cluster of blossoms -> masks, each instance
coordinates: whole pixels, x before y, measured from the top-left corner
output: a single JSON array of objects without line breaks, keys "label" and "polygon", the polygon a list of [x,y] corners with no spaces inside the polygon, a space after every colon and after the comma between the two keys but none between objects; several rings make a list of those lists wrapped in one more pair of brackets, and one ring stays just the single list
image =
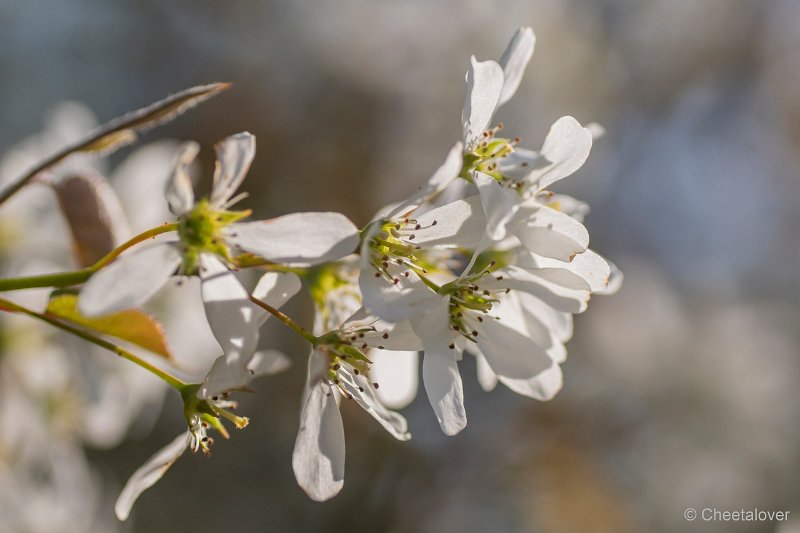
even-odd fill
[{"label": "cluster of blossoms", "polygon": [[[132,475],[116,503],[117,516],[125,520],[138,496],[157,481],[186,449],[211,453],[211,427],[227,439],[224,421],[243,429],[249,420],[236,414],[233,394],[248,388],[253,377],[286,369],[289,358],[272,350],[259,350],[259,329],[273,315],[304,338],[309,344],[308,371],[292,465],[300,486],[316,501],[335,496],[343,486],[345,451],[340,402],[355,401],[398,440],[410,439],[407,420],[382,402],[380,383],[414,378],[383,373],[375,362],[422,351],[422,381],[434,413],[444,433],[454,436],[468,424],[459,365],[465,351],[476,357],[480,383],[488,391],[499,382],[515,392],[539,400],[549,400],[561,389],[565,344],[572,334],[572,314],[583,312],[592,293],[613,293],[622,277],[612,264],[588,248],[589,235],[581,220],[588,207],[574,198],[549,192],[549,186],[576,171],[585,162],[592,144],[592,130],[565,116],[554,124],[539,151],[521,148],[519,139],[505,137],[503,125],[493,123],[496,111],[515,94],[536,42],[532,30],[524,27],[515,34],[499,61],[471,61],[466,77],[467,93],[462,115],[462,134],[432,177],[410,198],[384,208],[361,230],[340,213],[297,213],[262,221],[246,221],[251,212],[233,208],[244,195],[236,195],[255,155],[255,138],[246,132],[234,135],[219,143],[210,196],[196,199],[189,170],[200,148],[193,142],[180,148],[166,191],[166,204],[178,220],[150,244],[130,247],[90,276],[80,291],[77,310],[86,318],[100,317],[141,306],[170,281],[198,277],[206,316],[222,352],[202,379],[170,383],[181,392],[187,428]],[[308,331],[279,309],[305,286],[315,305],[314,327]],[[251,293],[240,283],[235,271],[248,267],[267,270]]]}]

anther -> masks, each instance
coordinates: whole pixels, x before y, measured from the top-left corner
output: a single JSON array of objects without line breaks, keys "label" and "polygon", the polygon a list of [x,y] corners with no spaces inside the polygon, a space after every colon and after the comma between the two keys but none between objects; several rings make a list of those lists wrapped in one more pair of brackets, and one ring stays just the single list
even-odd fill
[{"label": "anther", "polygon": [[448,344],[450,345],[448,346],[451,350],[455,348],[455,344],[454,343],[450,343],[452,344]]},{"label": "anther", "polygon": [[387,332],[385,332],[382,336],[383,339],[388,339],[389,337],[389,333]]}]

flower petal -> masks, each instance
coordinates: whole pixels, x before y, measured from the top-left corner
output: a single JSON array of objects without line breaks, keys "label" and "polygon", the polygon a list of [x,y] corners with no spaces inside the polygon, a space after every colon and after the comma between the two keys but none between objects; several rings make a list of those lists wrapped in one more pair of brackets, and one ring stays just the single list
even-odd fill
[{"label": "flower petal", "polygon": [[359,405],[374,418],[380,423],[382,427],[394,437],[401,441],[406,441],[410,439],[411,435],[408,431],[408,425],[407,420],[403,416],[396,412],[388,409],[381,403],[376,394],[372,383],[364,381],[360,384],[352,374],[342,369],[339,373],[341,383]]},{"label": "flower petal", "polygon": [[486,230],[487,235],[494,241],[505,239],[507,232],[507,224],[513,219],[520,207],[520,199],[516,191],[500,185],[496,180],[485,174],[476,171],[474,178],[479,191],[480,199],[485,212]]},{"label": "flower petal", "polygon": [[171,212],[176,215],[181,215],[191,210],[194,203],[194,197],[192,181],[189,172],[189,168],[194,161],[200,149],[199,145],[195,142],[186,142],[179,149],[171,179],[167,180],[165,195]]},{"label": "flower petal", "polygon": [[201,293],[206,314],[210,326],[223,351],[223,355],[216,360],[200,391],[200,397],[209,397],[228,390],[233,390],[243,387],[249,382],[251,375],[247,367],[258,343],[258,330],[261,324],[262,310],[250,301],[249,294],[236,277],[218,258],[204,253],[201,257]]},{"label": "flower petal", "polygon": [[540,153],[551,164],[534,169],[526,178],[526,181],[539,190],[543,190],[553,183],[570,175],[580,168],[588,157],[592,144],[592,135],[591,131],[583,127],[574,117],[566,116],[558,119],[552,126],[545,140]]},{"label": "flower petal", "polygon": [[609,295],[615,294],[621,288],[624,278],[622,271],[613,263],[606,260],[610,269],[607,286],[603,289],[596,291],[598,294]]},{"label": "flower petal", "polygon": [[572,337],[573,331],[573,321],[572,314],[556,310],[542,301],[542,300],[530,293],[521,291],[516,291],[519,302],[523,312],[541,323],[562,343],[567,341]]},{"label": "flower petal", "polygon": [[453,336],[449,328],[449,298],[440,298],[440,303],[424,315],[412,318],[412,326],[425,344],[425,351],[423,359],[423,380],[429,401],[444,433],[448,435],[455,435],[465,428],[467,422],[463,399],[463,387],[457,364],[461,352],[457,345],[455,349],[448,348]]},{"label": "flower petal", "polygon": [[140,306],[152,296],[164,285],[180,264],[181,254],[173,242],[161,242],[122,255],[115,261],[97,272],[90,278],[81,291],[79,299],[79,311],[85,316],[89,317],[103,315],[130,308]]},{"label": "flower petal", "polygon": [[512,390],[520,394],[542,401],[547,401],[552,399],[561,389],[563,385],[563,374],[559,364],[554,361],[550,367],[533,378],[523,381],[519,381],[501,376],[497,377],[502,383]]},{"label": "flower petal", "polygon": [[330,212],[306,213],[291,214],[268,220],[233,224],[227,236],[228,241],[245,251],[253,253],[273,262],[303,266],[312,265],[332,261],[343,257],[353,252],[358,244],[359,232],[353,223],[342,214]]},{"label": "flower petal", "polygon": [[[536,266],[538,275],[553,282],[569,288],[600,292],[607,288],[611,271],[610,265],[603,257],[588,248],[586,251],[575,256],[570,262],[566,262],[543,257],[530,256],[531,263]],[[519,266],[527,266],[521,262]]]},{"label": "flower petal", "polygon": [[291,366],[291,360],[284,354],[276,350],[259,350],[254,353],[250,361],[246,367],[253,377],[271,375],[285,371]]},{"label": "flower petal", "polygon": [[508,225],[510,230],[530,252],[546,257],[568,262],[577,254],[583,253],[587,249],[589,242],[589,233],[583,224],[563,213],[540,204],[532,203],[522,208],[512,222]]},{"label": "flower petal", "polygon": [[511,99],[517,90],[520,84],[526,68],[533,54],[536,39],[533,30],[528,27],[524,27],[517,30],[500,59],[499,63],[503,70],[504,76],[504,82],[502,92],[499,100],[498,107],[502,105]]},{"label": "flower petal", "polygon": [[144,491],[154,485],[186,450],[190,443],[191,433],[187,431],[177,437],[169,444],[157,452],[143,465],[134,472],[123,488],[115,504],[115,512],[119,520],[123,521],[127,519],[136,500]]},{"label": "flower petal", "polygon": [[[261,277],[253,291],[252,296],[266,303],[276,309],[280,308],[302,288],[302,284],[299,277],[295,273],[272,272],[268,272]],[[265,310],[258,308],[257,312],[261,325],[270,315]]]},{"label": "flower petal", "polygon": [[343,485],[345,461],[345,447],[343,423],[336,398],[330,387],[320,381],[315,368],[318,354],[312,354],[309,364],[309,378],[304,404],[301,412],[300,423],[292,459],[292,467],[299,485],[314,501],[325,501],[338,494]]},{"label": "flower petal", "polygon": [[385,320],[393,322],[400,322],[420,313],[434,305],[440,300],[439,296],[433,291],[414,273],[410,272],[408,278],[404,275],[409,269],[390,262],[386,270],[393,280],[386,279],[383,275],[375,276],[376,270],[369,265],[365,255],[362,255],[362,268],[359,278],[359,286],[362,296],[364,305],[377,316]]},{"label": "flower petal", "polygon": [[372,380],[380,386],[375,393],[382,403],[391,409],[401,409],[410,404],[416,396],[419,383],[418,373],[419,363],[419,351],[398,351],[378,350],[372,349],[367,355],[373,362],[370,375]]},{"label": "flower petal", "polygon": [[416,218],[417,223],[421,229],[415,232],[415,243],[419,245],[474,248],[480,240],[486,227],[486,221],[480,197],[476,195],[466,199],[457,200],[427,212]]},{"label": "flower petal", "polygon": [[551,366],[552,360],[547,353],[546,346],[538,345],[528,332],[519,309],[513,299],[513,294],[509,294],[493,306],[491,312],[493,317],[485,319],[475,328],[479,333],[477,337],[477,345],[492,370],[504,384],[517,393],[530,396],[529,381]]},{"label": "flower petal", "polygon": [[423,348],[422,342],[416,334],[408,320],[403,320],[396,323],[392,323],[377,319],[373,316],[369,316],[367,319],[353,323],[348,322],[348,327],[352,327],[360,323],[366,326],[374,328],[374,331],[364,332],[358,341],[366,343],[370,346],[379,346],[386,350],[390,351],[401,350],[399,351],[410,350],[421,351]]},{"label": "flower petal", "polygon": [[548,197],[544,204],[581,222],[583,222],[585,218],[589,213],[590,209],[587,203],[565,194],[553,194]]},{"label": "flower petal", "polygon": [[217,159],[215,169],[210,200],[213,207],[222,209],[238,188],[245,177],[255,156],[255,137],[246,131],[228,137],[215,146]]},{"label": "flower petal", "polygon": [[425,351],[423,362],[423,379],[427,395],[442,430],[446,434],[451,436],[457,434],[466,427],[467,421],[463,400],[463,387],[457,364],[458,352],[437,346]]},{"label": "flower petal", "polygon": [[477,362],[477,375],[479,383],[484,391],[488,392],[494,389],[498,383],[498,379],[496,375],[489,365],[484,356],[477,352],[475,355]]},{"label": "flower petal", "polygon": [[[589,291],[569,289],[546,280],[536,275],[536,271],[524,269],[513,265],[509,265],[499,270],[495,271],[496,277],[488,278],[483,285],[488,289],[496,289],[507,288],[529,293],[534,295],[550,306],[559,311],[571,313],[579,313],[585,311],[590,295]],[[502,275],[502,281],[495,280]]]},{"label": "flower petal", "polygon": [[470,67],[466,75],[467,89],[467,94],[462,112],[463,137],[466,149],[471,149],[481,135],[488,127],[497,108],[504,82],[503,71],[498,63],[491,60],[479,62],[472,55]]}]

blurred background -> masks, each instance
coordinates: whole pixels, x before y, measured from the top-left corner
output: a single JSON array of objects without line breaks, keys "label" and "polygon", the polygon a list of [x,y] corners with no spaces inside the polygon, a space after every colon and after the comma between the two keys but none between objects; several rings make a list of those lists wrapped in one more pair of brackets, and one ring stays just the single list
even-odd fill
[{"label": "blurred background", "polygon": [[[593,248],[618,264],[627,277],[619,295],[594,298],[586,315],[577,317],[562,392],[550,403],[536,403],[501,388],[486,394],[478,386],[472,357],[462,363],[469,427],[454,439],[443,436],[423,394],[405,409],[414,439],[397,443],[360,409],[344,406],[348,469],[343,493],[323,505],[310,501],[295,483],[290,463],[306,361],[305,347],[273,323],[262,333],[263,343],[282,349],[298,363],[286,374],[261,380],[239,410],[251,417],[251,427],[216,445],[213,460],[187,454],[137,505],[129,522],[117,524],[112,503],[130,473],[179,431],[182,417],[177,396],[163,393],[139,369],[115,368],[110,375],[133,392],[121,399],[85,392],[85,345],[58,341],[53,356],[52,332],[3,316],[0,364],[0,420],[8,442],[44,442],[46,460],[33,460],[24,480],[0,441],[0,531],[219,531],[564,532],[777,531],[780,523],[686,523],[684,508],[790,510],[800,522],[800,346],[797,265],[800,260],[800,2],[752,0],[423,1],[106,2],[99,0],[37,2],[2,0],[0,4],[0,81],[2,178],[10,179],[31,142],[49,146],[38,131],[60,139],[187,87],[214,81],[232,81],[235,88],[162,128],[95,168],[109,178],[133,220],[145,210],[158,219],[173,146],[163,139],[196,139],[206,147],[232,133],[248,129],[258,137],[258,153],[245,187],[252,195],[244,202],[263,218],[300,210],[335,210],[362,226],[380,206],[409,194],[431,174],[458,136],[469,56],[497,59],[517,26],[532,25],[537,35],[536,51],[520,90],[498,117],[527,147],[536,148],[559,115],[602,124],[607,130],[583,168],[555,188],[591,203],[588,222]],[[5,274],[48,270],[68,256],[68,236],[50,197],[16,215],[27,224],[4,244]],[[175,350],[190,360],[208,360],[202,321],[177,312],[167,324]],[[78,404],[109,410],[87,430],[87,413],[77,410],[43,417],[46,428],[32,427],[42,412],[19,398],[49,398],[53,390],[84,395]],[[307,299],[297,297],[288,310],[310,324]],[[130,414],[112,436],[103,433],[123,409]],[[203,153],[206,185],[214,154]],[[33,231],[50,220],[46,235]]]}]

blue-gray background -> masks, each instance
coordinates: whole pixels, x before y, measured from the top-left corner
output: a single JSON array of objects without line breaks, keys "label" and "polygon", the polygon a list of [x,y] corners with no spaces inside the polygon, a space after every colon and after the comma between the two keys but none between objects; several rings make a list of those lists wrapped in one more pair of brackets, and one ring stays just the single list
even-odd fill
[{"label": "blue-gray background", "polygon": [[[232,80],[234,89],[145,138],[195,139],[206,145],[244,129],[258,135],[258,154],[247,184],[249,206],[264,217],[299,210],[340,210],[361,226],[378,207],[412,191],[433,171],[457,136],[468,57],[497,58],[517,26],[532,25],[538,37],[536,52],[521,89],[499,117],[528,147],[538,147],[552,121],[565,113],[608,129],[583,168],[556,188],[591,202],[588,224],[595,249],[616,261],[628,277],[620,295],[595,298],[586,316],[578,317],[561,395],[547,405],[520,398],[501,388],[487,395],[478,387],[471,358],[463,363],[469,426],[458,438],[441,435],[423,395],[406,410],[414,440],[398,444],[358,409],[346,408],[347,470],[344,492],[324,505],[309,501],[293,481],[290,461],[303,378],[304,347],[274,325],[263,336],[299,361],[289,374],[263,380],[241,409],[252,418],[251,428],[216,446],[213,460],[187,456],[139,502],[128,528],[132,531],[538,531],[673,531],[686,529],[684,507],[794,509],[800,489],[798,317],[800,102],[800,4],[792,1],[696,0],[505,1],[171,2],[45,1],[0,0],[0,153],[41,127],[45,111],[64,99],[83,101],[105,120],[191,85]],[[112,493],[132,470],[175,433],[181,421],[177,398],[170,397],[154,431],[108,451],[87,451]],[[716,523],[690,526],[709,531],[775,531],[775,523]],[[300,301],[289,308],[307,322],[311,311]]]}]

